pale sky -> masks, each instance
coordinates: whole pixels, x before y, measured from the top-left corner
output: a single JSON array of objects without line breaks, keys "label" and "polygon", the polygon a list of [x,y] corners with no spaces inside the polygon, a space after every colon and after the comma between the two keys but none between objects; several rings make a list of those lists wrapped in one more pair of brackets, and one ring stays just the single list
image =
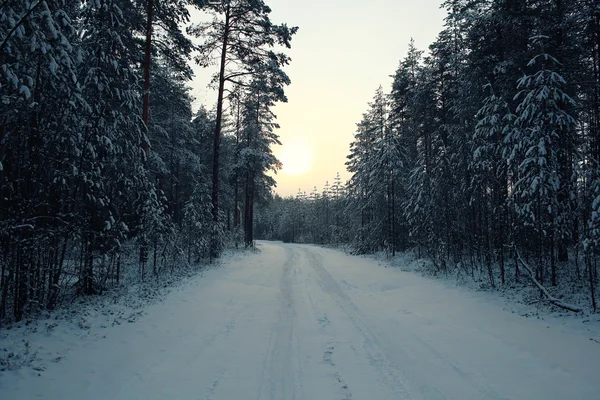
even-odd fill
[{"label": "pale sky", "polygon": [[[290,26],[300,26],[292,41],[292,47],[288,52],[293,61],[284,69],[293,82],[286,89],[288,103],[277,105],[274,110],[281,127],[278,131],[282,144],[273,151],[284,163],[284,169],[276,175],[277,185],[276,192],[282,196],[295,195],[300,189],[309,193],[315,185],[320,192],[327,181],[332,182],[338,171],[344,182],[350,177],[344,166],[355,129],[379,85],[389,92],[391,85],[391,75],[395,72],[401,59],[405,57],[409,41],[413,36],[417,49],[426,50],[442,29],[446,11],[439,8],[442,0],[264,0],[272,9],[271,20],[275,23],[286,23]],[[216,101],[216,94],[206,87],[208,71],[200,71],[193,83],[193,93],[197,99],[197,104],[203,103],[210,109]]]}]

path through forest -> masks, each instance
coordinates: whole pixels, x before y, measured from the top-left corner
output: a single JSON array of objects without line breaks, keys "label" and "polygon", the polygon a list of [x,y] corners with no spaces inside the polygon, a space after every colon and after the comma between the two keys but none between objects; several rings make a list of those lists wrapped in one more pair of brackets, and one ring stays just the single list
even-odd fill
[{"label": "path through forest", "polygon": [[168,296],[164,302],[149,307],[139,321],[110,328],[103,339],[82,342],[80,347],[71,349],[64,358],[39,374],[28,369],[0,374],[0,399],[109,399],[130,400],[134,399],[311,400],[359,399],[488,400],[513,399],[593,399],[600,393],[600,345],[577,331],[533,318],[525,318],[504,310],[487,295],[466,291],[382,265],[372,259],[350,256],[337,251],[310,246],[261,242],[259,253],[236,257]]}]

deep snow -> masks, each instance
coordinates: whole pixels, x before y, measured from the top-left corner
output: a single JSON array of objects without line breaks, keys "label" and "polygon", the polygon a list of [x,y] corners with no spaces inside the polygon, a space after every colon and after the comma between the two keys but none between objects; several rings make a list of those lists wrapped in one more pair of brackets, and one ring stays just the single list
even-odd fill
[{"label": "deep snow", "polygon": [[225,400],[350,399],[450,399],[463,400],[528,399],[596,399],[600,392],[600,345],[587,327],[596,328],[598,316],[586,323],[586,329],[569,320],[526,318],[505,310],[493,295],[468,291],[392,268],[370,259],[350,256],[337,251],[310,246],[260,242],[261,252],[232,259],[169,294],[162,303],[147,307],[134,323],[123,323],[104,329],[101,333],[79,337],[60,329],[41,330],[27,337],[48,354],[62,354],[60,361],[46,365],[42,372],[31,368],[0,372],[0,399],[221,399]]}]

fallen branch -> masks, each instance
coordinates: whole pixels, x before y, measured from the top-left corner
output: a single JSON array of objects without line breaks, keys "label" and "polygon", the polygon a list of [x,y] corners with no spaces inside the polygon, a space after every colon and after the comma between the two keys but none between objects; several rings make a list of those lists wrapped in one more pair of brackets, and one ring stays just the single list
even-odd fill
[{"label": "fallen branch", "polygon": [[534,283],[541,291],[547,298],[548,302],[560,308],[575,312],[582,312],[583,310],[577,306],[562,302],[562,301],[554,297],[549,293],[545,287],[538,282],[533,273],[533,272],[529,266],[522,258],[519,252],[517,252],[518,259],[522,265],[527,271],[531,279]]}]

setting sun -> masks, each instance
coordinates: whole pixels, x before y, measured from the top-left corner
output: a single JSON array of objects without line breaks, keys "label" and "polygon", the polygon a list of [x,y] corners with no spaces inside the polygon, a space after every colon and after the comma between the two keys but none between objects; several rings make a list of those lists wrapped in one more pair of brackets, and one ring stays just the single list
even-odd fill
[{"label": "setting sun", "polygon": [[312,168],[314,157],[313,151],[307,146],[305,142],[298,140],[294,140],[289,142],[284,143],[282,148],[279,153],[278,157],[283,165],[282,172],[292,176],[298,176],[309,172]]}]

